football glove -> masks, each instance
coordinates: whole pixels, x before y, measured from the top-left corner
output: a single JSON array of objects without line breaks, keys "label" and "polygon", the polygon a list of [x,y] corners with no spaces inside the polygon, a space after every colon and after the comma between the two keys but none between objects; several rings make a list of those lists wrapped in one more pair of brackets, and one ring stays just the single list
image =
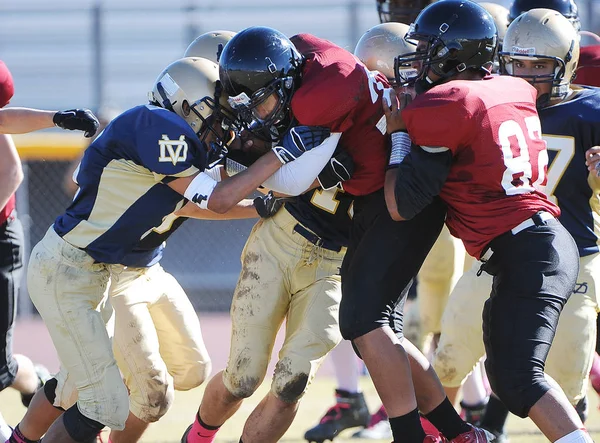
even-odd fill
[{"label": "football glove", "polygon": [[91,111],[86,109],[72,109],[70,110],[60,111],[54,114],[53,119],[53,123],[58,127],[68,130],[79,130],[84,131],[85,137],[89,138],[94,136],[99,126],[99,121]]},{"label": "football glove", "polygon": [[257,212],[261,218],[267,218],[271,217],[276,214],[283,205],[288,198],[276,197],[271,190],[267,194],[257,197],[253,201],[254,206]]},{"label": "football glove", "polygon": [[350,179],[354,172],[354,163],[351,156],[342,148],[338,147],[334,154],[318,176],[318,180],[322,188],[326,190],[339,186],[345,181]]},{"label": "football glove", "polygon": [[283,164],[290,162],[296,159],[306,152],[322,144],[330,135],[329,129],[321,127],[297,126],[289,130],[284,136],[279,146],[274,146],[272,149]]}]

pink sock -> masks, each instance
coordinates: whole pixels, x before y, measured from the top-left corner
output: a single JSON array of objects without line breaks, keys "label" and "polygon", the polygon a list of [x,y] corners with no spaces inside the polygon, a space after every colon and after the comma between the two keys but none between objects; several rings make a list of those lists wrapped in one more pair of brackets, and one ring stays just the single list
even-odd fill
[{"label": "pink sock", "polygon": [[218,431],[220,427],[214,428],[211,426],[209,430],[207,426],[200,422],[198,414],[187,436],[187,443],[211,443],[213,442]]},{"label": "pink sock", "polygon": [[8,443],[9,443],[13,441],[17,443],[32,443],[32,441],[25,438],[25,437],[21,432],[18,425],[13,429],[13,431],[11,437],[7,442]]}]

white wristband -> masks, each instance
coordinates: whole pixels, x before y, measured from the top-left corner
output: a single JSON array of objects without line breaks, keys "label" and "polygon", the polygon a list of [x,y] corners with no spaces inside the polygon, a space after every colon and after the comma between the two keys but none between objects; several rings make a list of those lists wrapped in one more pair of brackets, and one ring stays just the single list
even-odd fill
[{"label": "white wristband", "polygon": [[205,169],[203,172],[210,176],[212,178],[217,182],[221,182],[221,171],[223,167],[224,166],[218,165],[209,169]]},{"label": "white wristband", "polygon": [[184,197],[196,204],[202,209],[208,209],[208,202],[212,193],[218,182],[202,171],[196,176],[188,186],[184,193]]},{"label": "white wristband", "polygon": [[401,163],[411,150],[412,142],[410,138],[408,133],[404,132],[396,132],[391,134],[391,138],[392,144],[390,158],[389,162],[389,166],[397,166]]}]

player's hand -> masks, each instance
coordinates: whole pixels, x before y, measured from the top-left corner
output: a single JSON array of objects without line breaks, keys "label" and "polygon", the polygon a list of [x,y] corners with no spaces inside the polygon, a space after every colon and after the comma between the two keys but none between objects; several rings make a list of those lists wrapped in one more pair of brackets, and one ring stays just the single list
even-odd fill
[{"label": "player's hand", "polygon": [[72,110],[58,111],[53,117],[54,124],[58,127],[69,130],[79,130],[84,131],[85,138],[93,137],[98,129],[99,125],[99,121],[91,111],[87,109],[70,109]]},{"label": "player's hand", "polygon": [[585,155],[586,161],[586,166],[590,172],[595,172],[596,176],[600,177],[600,146],[594,146],[586,151]]},{"label": "player's hand", "polygon": [[342,148],[338,147],[338,148],[330,160],[325,166],[318,176],[318,180],[322,188],[327,190],[335,187],[339,185],[343,182],[351,178],[354,172],[354,163],[351,156]]},{"label": "player's hand", "polygon": [[261,218],[267,218],[271,217],[276,214],[283,205],[286,199],[287,198],[276,197],[271,190],[267,194],[257,197],[253,200],[253,204],[257,212]]},{"label": "player's hand", "polygon": [[402,110],[410,104],[412,100],[412,95],[407,92],[400,92],[396,94],[391,93],[389,102],[385,98],[383,101],[383,108],[386,119],[387,134],[390,134],[394,132],[407,130],[401,114]]},{"label": "player's hand", "polygon": [[297,126],[290,129],[284,136],[279,146],[274,146],[272,149],[282,163],[285,164],[296,159],[306,152],[322,144],[330,135],[329,129],[321,127],[303,126]]}]

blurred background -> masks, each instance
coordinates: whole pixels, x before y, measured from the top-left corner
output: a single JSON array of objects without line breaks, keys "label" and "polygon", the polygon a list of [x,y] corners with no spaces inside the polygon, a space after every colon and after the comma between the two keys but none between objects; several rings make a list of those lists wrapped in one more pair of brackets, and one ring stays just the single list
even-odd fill
[{"label": "blurred background", "polygon": [[[351,51],[362,34],[378,22],[375,0],[303,0],[298,2],[267,0],[246,1],[242,0],[101,0],[1,0],[0,56],[14,76],[16,92],[10,105],[54,109],[88,107],[96,112],[115,113],[145,102],[156,77],[167,64],[181,57],[190,42],[204,32],[221,29],[236,31],[252,25],[264,25],[276,28],[288,35],[306,32],[328,39]],[[254,220],[229,222],[207,222],[189,221],[171,237],[162,265],[175,276],[186,290],[198,311],[227,311],[240,267],[239,255]],[[18,193],[18,210],[26,228],[29,248],[39,240],[57,215],[65,209],[72,197],[63,187],[65,173],[87,143],[78,135],[49,131],[15,139],[25,163],[26,179]],[[578,0],[583,28],[598,33],[600,29],[600,0]],[[19,311],[23,317],[35,312],[25,291],[21,293]],[[511,1],[498,1],[508,8]]]}]

